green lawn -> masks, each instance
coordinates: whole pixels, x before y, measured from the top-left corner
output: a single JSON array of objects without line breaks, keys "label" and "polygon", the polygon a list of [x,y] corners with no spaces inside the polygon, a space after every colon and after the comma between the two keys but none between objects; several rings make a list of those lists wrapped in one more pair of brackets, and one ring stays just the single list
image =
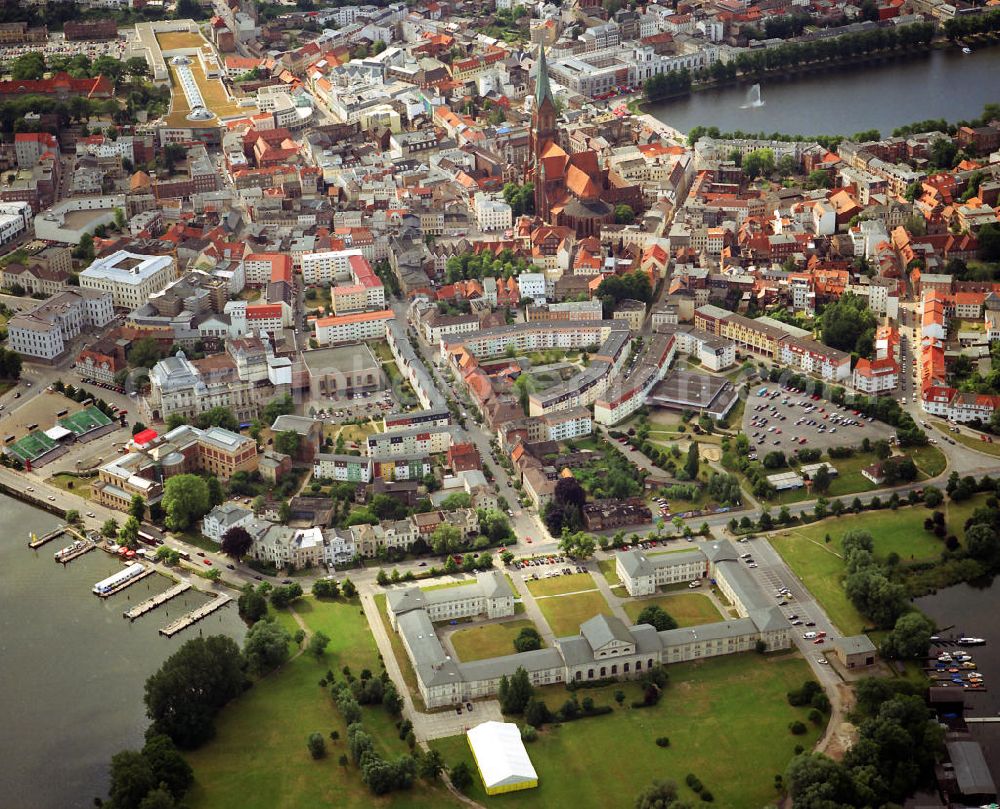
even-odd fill
[{"label": "green lawn", "polygon": [[476,583],[475,578],[469,578],[471,579],[449,582],[445,582],[431,585],[423,586],[419,589],[430,591],[431,590],[447,589],[451,588],[471,585]]},{"label": "green lawn", "polygon": [[84,478],[66,473],[59,473],[49,478],[46,482],[61,489],[71,492],[83,498],[87,499],[91,499],[91,481],[97,478]]},{"label": "green lawn", "polygon": [[1000,456],[1000,442],[995,437],[992,443],[986,442],[964,433],[954,434],[950,433],[947,426],[945,422],[935,420],[935,423],[943,430],[949,433],[950,436],[958,442],[970,448],[979,452],[994,456]]},{"label": "green lawn", "polygon": [[589,573],[580,574],[575,573],[567,575],[562,575],[546,579],[532,580],[527,578],[526,583],[529,590],[534,596],[542,596],[590,590],[594,590],[597,586],[592,577]]},{"label": "green lawn", "polygon": [[[257,683],[244,695],[225,708],[217,721],[218,734],[211,742],[186,756],[194,769],[196,782],[185,803],[194,809],[296,809],[307,806],[332,806],[362,809],[370,806],[423,808],[458,805],[446,791],[418,783],[414,790],[383,799],[375,798],[362,783],[357,768],[338,765],[339,756],[346,751],[346,728],[327,693],[316,685],[329,668],[338,673],[347,664],[356,674],[366,667],[377,673],[380,669],[375,643],[357,601],[319,602],[307,597],[294,605],[312,630],[322,630],[332,639],[324,659],[319,662],[304,654]],[[364,708],[363,721],[383,755],[399,756],[408,750],[398,738],[393,720],[380,708]],[[321,732],[327,740],[327,757],[313,761],[306,750],[306,737],[313,731]],[[297,628],[292,616],[284,610],[277,619],[290,629]],[[331,730],[337,730],[342,738],[334,743],[328,738]]]},{"label": "green lawn", "polygon": [[679,593],[674,595],[626,601],[623,605],[625,611],[633,621],[637,621],[640,612],[648,606],[655,605],[659,606],[676,620],[679,627],[688,627],[725,620],[709,598],[701,593]]},{"label": "green lawn", "polygon": [[613,557],[612,559],[598,560],[598,565],[601,572],[610,586],[619,586],[622,584],[620,578],[617,573],[616,566],[616,561]]},{"label": "green lawn", "polygon": [[612,615],[611,609],[599,590],[572,595],[556,596],[538,599],[536,603],[556,637],[574,636],[579,634],[580,625],[598,614]]},{"label": "green lawn", "polygon": [[937,447],[929,444],[921,447],[909,447],[905,451],[911,457],[918,468],[927,478],[932,478],[942,473],[948,464],[945,454]]},{"label": "green lawn", "polygon": [[[923,528],[923,522],[932,512],[923,506],[901,508],[896,511],[884,510],[863,513],[836,520],[828,520],[779,532],[773,535],[770,541],[821,604],[833,622],[846,634],[857,634],[865,625],[865,620],[848,601],[841,584],[844,568],[840,539],[847,530],[866,530],[874,537],[876,557],[884,558],[891,553],[897,553],[902,561],[924,561],[937,558],[943,549],[943,543]],[[951,530],[960,536],[958,528],[982,497],[978,496],[956,506],[949,506],[947,516]],[[831,535],[831,543],[824,542],[826,534]]]},{"label": "green lawn", "polygon": [[[683,783],[687,773],[694,773],[714,795],[714,805],[731,809],[757,809],[778,800],[773,785],[774,774],[783,773],[797,743],[809,750],[820,731],[806,721],[808,709],[789,707],[785,694],[809,677],[808,665],[800,658],[763,658],[749,653],[666,667],[670,682],[659,705],[650,709],[617,708],[612,695],[618,687],[626,691],[626,707],[640,692],[634,683],[581,692],[599,704],[616,707],[610,715],[547,727],[527,750],[539,777],[539,788],[487,798],[477,773],[468,797],[486,806],[537,809],[570,806],[580,809],[631,809],[637,793],[656,779],[670,779],[681,785],[681,798],[695,805],[703,805]],[[450,765],[464,760],[477,772],[465,737],[459,736],[432,742]],[[568,695],[563,688],[551,688],[544,693],[550,708],[558,708]],[[796,718],[810,725],[807,735],[792,736],[787,725]],[[663,750],[654,744],[658,736],[669,736],[670,747]]]},{"label": "green lawn", "polygon": [[450,637],[459,660],[467,662],[517,653],[513,642],[523,628],[536,628],[532,621],[524,619],[501,623],[483,624],[455,631]]}]

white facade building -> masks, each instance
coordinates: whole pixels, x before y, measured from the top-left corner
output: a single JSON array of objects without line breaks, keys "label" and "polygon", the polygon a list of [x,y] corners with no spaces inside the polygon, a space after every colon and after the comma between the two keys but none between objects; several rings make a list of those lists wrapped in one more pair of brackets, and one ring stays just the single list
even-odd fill
[{"label": "white facade building", "polygon": [[144,305],[152,294],[165,288],[177,275],[175,258],[169,255],[145,256],[120,250],[110,255],[96,260],[78,276],[81,288],[98,290],[111,293],[114,305],[131,310]]}]

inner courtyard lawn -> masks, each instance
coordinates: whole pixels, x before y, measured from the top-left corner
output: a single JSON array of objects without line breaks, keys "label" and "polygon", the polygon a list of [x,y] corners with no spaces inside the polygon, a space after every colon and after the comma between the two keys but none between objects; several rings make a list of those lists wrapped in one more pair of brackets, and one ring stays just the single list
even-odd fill
[{"label": "inner courtyard lawn", "polygon": [[621,580],[617,573],[616,565],[616,561],[613,557],[612,559],[598,560],[598,565],[601,572],[604,576],[610,586],[614,587],[622,584]]},{"label": "inner courtyard lawn", "polygon": [[483,624],[456,631],[449,636],[460,661],[467,662],[517,653],[513,643],[523,628],[536,628],[532,621],[524,619],[499,623]]},{"label": "inner courtyard lawn", "polygon": [[[371,795],[353,764],[343,767],[338,763],[341,754],[347,753],[346,728],[328,693],[317,684],[330,668],[339,678],[342,667],[348,664],[356,677],[364,667],[376,674],[381,670],[374,641],[357,600],[325,602],[304,598],[294,605],[312,631],[323,630],[331,639],[325,657],[318,662],[304,653],[254,684],[252,688],[222,711],[217,720],[217,736],[203,747],[186,755],[195,772],[195,784],[185,801],[193,809],[297,809],[308,806],[332,806],[359,809],[371,806],[416,809],[459,805],[442,787],[431,787],[419,781],[413,790],[382,798]],[[399,739],[393,720],[380,706],[363,708],[363,723],[383,755],[396,757],[409,751],[405,743]],[[327,755],[315,762],[305,748],[308,734],[320,731],[327,742]],[[288,628],[298,627],[289,611],[280,612],[277,619]],[[338,730],[341,739],[331,742],[329,733]]]},{"label": "inner courtyard lawn", "polygon": [[707,596],[699,593],[679,593],[673,595],[626,601],[623,605],[624,610],[633,621],[637,620],[640,613],[648,606],[655,605],[660,607],[677,621],[678,627],[688,627],[725,620]]},{"label": "inner courtyard lawn", "polygon": [[542,596],[590,590],[594,590],[598,587],[589,573],[574,573],[566,575],[561,575],[550,578],[536,580],[526,579],[527,586],[533,596]]},{"label": "inner courtyard lawn", "polygon": [[[475,778],[468,797],[486,806],[534,809],[569,806],[579,809],[631,809],[637,794],[655,779],[674,780],[680,787],[681,798],[699,806],[703,803],[683,784],[686,775],[693,772],[714,795],[714,804],[732,809],[755,809],[775,802],[774,775],[783,772],[799,743],[809,750],[821,730],[807,721],[808,709],[788,706],[786,693],[810,677],[807,664],[799,657],[766,658],[750,653],[665,667],[670,682],[658,706],[639,710],[628,707],[641,694],[637,684],[629,683],[578,692],[593,699],[597,705],[612,705],[612,714],[548,727],[526,748],[540,779],[538,788],[488,798],[463,735],[431,742],[443,755],[448,766],[464,760],[472,769]],[[541,692],[553,711],[569,696],[562,687],[549,687]],[[788,726],[794,719],[805,722],[809,730],[802,736],[791,735]],[[626,692],[625,708],[619,708],[612,695],[619,688]],[[660,749],[654,741],[661,736],[669,737],[670,747]]]},{"label": "inner courtyard lawn", "polygon": [[555,596],[537,599],[536,603],[556,637],[574,636],[579,634],[579,628],[582,623],[599,614],[611,616],[612,612],[603,595],[597,589],[590,592],[578,593],[573,595]]}]

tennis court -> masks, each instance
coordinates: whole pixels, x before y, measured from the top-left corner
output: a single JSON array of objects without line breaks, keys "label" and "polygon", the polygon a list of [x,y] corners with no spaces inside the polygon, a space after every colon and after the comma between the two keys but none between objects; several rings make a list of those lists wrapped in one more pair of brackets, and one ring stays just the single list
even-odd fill
[{"label": "tennis court", "polygon": [[59,419],[58,423],[72,432],[78,437],[109,424],[113,421],[96,407],[92,406],[81,411]]},{"label": "tennis court", "polygon": [[23,461],[34,461],[57,446],[56,442],[49,438],[42,432],[36,431],[13,443],[7,448],[11,453],[17,456]]}]

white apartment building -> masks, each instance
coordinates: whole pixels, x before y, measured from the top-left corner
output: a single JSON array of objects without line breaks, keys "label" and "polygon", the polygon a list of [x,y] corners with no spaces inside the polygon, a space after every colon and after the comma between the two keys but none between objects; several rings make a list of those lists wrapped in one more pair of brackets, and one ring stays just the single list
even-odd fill
[{"label": "white apartment building", "polygon": [[888,358],[872,361],[864,358],[859,359],[853,372],[853,386],[856,390],[869,394],[875,394],[895,390],[899,383],[899,366],[895,359],[887,357]]},{"label": "white apartment building", "polygon": [[5,244],[23,233],[30,227],[33,217],[31,205],[23,201],[0,203],[0,244]]},{"label": "white apartment building", "polygon": [[349,249],[351,250],[328,251],[304,254],[301,258],[301,268],[304,282],[308,284],[328,284],[335,281],[347,279],[351,273],[351,257],[363,258],[361,250]]},{"label": "white apartment building", "polygon": [[517,278],[520,296],[522,301],[526,298],[532,298],[536,304],[544,304],[546,299],[546,288],[545,275],[542,273],[521,273]]},{"label": "white apartment building", "polygon": [[46,301],[31,311],[17,315],[8,322],[8,346],[23,356],[45,360],[55,359],[65,351],[70,341],[87,328],[101,328],[114,318],[111,294],[105,292],[81,289],[67,289]]},{"label": "white apartment building", "polygon": [[132,310],[144,305],[152,294],[165,288],[177,275],[176,259],[170,255],[146,256],[120,250],[110,255],[96,260],[79,275],[80,287],[111,293],[114,306]]},{"label": "white apartment building", "polygon": [[383,337],[385,333],[385,324],[394,317],[392,310],[377,311],[318,318],[314,323],[315,339],[320,346],[324,346],[344,342],[361,341]]},{"label": "white apartment building", "polygon": [[423,590],[417,587],[391,591],[387,596],[387,607],[391,625],[396,630],[398,617],[408,612],[420,609],[425,610],[431,621],[453,620],[481,615],[488,619],[510,616],[514,614],[514,593],[504,574],[497,571],[478,572],[474,582],[454,587]]},{"label": "white apartment building", "polygon": [[370,435],[367,440],[367,456],[376,459],[391,458],[400,456],[425,455],[447,452],[453,442],[453,428],[447,424],[442,426],[424,426]]},{"label": "white apartment building", "polygon": [[484,232],[499,231],[512,228],[512,210],[510,205],[504,201],[492,198],[483,192],[479,192],[475,195],[474,202],[478,228]]}]

